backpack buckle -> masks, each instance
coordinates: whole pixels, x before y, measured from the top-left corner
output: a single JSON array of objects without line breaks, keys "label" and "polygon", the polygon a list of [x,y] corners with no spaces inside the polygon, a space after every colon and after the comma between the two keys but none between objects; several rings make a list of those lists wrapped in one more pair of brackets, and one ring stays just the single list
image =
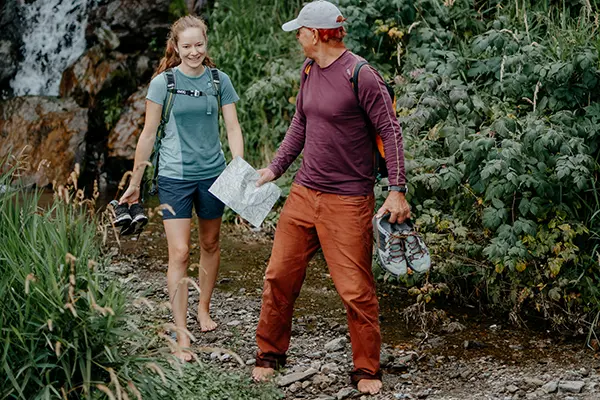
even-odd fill
[{"label": "backpack buckle", "polygon": [[194,97],[199,97],[201,96],[201,92],[198,90],[194,90],[193,93],[194,93]]}]

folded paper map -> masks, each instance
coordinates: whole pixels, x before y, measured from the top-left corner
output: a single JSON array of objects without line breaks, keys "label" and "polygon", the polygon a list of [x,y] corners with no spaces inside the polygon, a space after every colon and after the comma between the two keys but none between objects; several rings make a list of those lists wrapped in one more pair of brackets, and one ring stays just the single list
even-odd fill
[{"label": "folded paper map", "polygon": [[259,178],[259,174],[256,170],[240,157],[235,157],[208,190],[226,205],[236,212],[243,218],[256,227],[260,226],[281,194],[281,189],[273,183],[268,183],[256,188],[256,183]]}]

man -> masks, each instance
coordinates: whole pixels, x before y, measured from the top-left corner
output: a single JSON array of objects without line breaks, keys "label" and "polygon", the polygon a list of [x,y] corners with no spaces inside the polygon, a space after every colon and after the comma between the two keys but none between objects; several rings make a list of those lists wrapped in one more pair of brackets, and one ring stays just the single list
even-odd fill
[{"label": "man", "polygon": [[374,136],[369,124],[379,132],[383,140],[390,183],[392,190],[378,213],[379,218],[388,212],[390,223],[401,222],[410,216],[409,206],[405,198],[405,173],[401,130],[384,83],[379,75],[368,65],[360,69],[358,97],[354,92],[350,79],[357,63],[362,59],[346,49],[342,39],[346,33],[343,26],[344,18],[337,7],[326,1],[316,1],[306,5],[295,19],[281,26],[286,31],[294,31],[307,59],[302,68],[302,79],[293,121],[273,161],[268,168],[259,170],[260,176],[257,186],[280,177],[303,150],[303,161],[280,217],[276,232],[271,258],[266,272],[261,313],[257,331],[258,351],[253,376],[256,381],[269,380],[275,369],[284,366],[290,339],[293,305],[300,291],[308,263],[320,246],[327,262],[334,284],[346,307],[355,368],[350,377],[362,393],[376,394],[381,390],[379,310],[371,267],[373,231],[372,218],[374,206]]}]

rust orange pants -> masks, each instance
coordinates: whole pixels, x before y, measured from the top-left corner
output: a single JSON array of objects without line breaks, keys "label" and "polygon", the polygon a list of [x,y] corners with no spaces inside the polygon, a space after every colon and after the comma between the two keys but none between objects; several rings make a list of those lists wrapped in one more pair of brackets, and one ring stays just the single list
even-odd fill
[{"label": "rust orange pants", "polygon": [[278,368],[284,365],[289,346],[294,303],[299,294],[305,277],[307,265],[317,250],[321,247],[337,292],[341,297],[346,309],[353,354],[354,370],[351,375],[353,383],[364,378],[380,378],[380,344],[379,311],[371,265],[373,236],[372,219],[374,207],[374,195],[346,196],[324,193],[294,184],[282,211],[275,235],[271,258],[265,274],[261,313],[256,335],[258,347],[256,366]]}]

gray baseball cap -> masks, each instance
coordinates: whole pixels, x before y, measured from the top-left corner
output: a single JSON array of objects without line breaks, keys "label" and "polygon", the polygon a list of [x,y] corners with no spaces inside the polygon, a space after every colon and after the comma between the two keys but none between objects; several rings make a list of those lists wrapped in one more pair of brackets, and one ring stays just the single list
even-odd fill
[{"label": "gray baseball cap", "polygon": [[322,29],[335,29],[343,26],[344,19],[339,9],[333,4],[324,0],[319,0],[306,4],[301,10],[297,18],[282,25],[282,29],[285,31],[293,31],[303,27]]}]

